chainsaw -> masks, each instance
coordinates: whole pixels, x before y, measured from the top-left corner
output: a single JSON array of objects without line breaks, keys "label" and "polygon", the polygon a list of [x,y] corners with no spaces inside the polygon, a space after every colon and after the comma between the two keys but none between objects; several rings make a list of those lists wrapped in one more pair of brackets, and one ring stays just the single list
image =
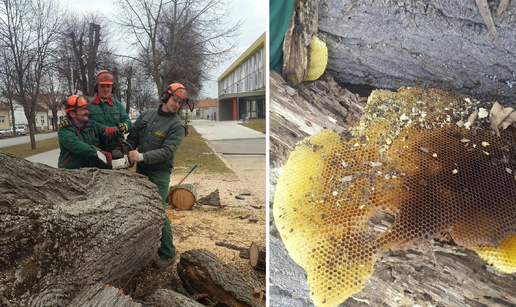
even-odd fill
[{"label": "chainsaw", "polygon": [[[112,158],[111,165],[107,165],[112,169],[125,169],[130,168],[134,166],[134,162],[130,162],[128,155],[129,151],[133,150],[132,146],[128,143],[124,141],[122,136],[115,134],[106,139],[106,151],[111,153]],[[103,153],[98,152],[98,158],[102,160],[105,164],[109,164]]]}]

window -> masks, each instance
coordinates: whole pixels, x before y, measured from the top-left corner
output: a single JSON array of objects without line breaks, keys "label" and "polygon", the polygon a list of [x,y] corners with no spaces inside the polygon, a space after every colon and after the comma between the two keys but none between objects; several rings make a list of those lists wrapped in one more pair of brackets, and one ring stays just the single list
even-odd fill
[{"label": "window", "polygon": [[45,122],[45,118],[43,115],[39,118],[41,118],[41,126],[44,126]]},{"label": "window", "polygon": [[5,122],[5,116],[0,116],[0,124],[4,124]]}]

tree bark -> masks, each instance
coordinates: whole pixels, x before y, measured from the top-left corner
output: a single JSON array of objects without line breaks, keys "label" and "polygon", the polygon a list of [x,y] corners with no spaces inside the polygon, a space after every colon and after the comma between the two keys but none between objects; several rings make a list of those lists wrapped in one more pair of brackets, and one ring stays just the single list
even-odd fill
[{"label": "tree bark", "polygon": [[175,208],[182,210],[189,210],[195,205],[197,197],[197,191],[194,185],[190,184],[184,184],[182,185],[170,187],[168,197],[168,203]]},{"label": "tree bark", "polygon": [[221,202],[220,198],[219,191],[217,188],[216,190],[208,195],[197,200],[197,203],[200,205],[205,205],[219,207],[221,206]]},{"label": "tree bark", "polygon": [[232,268],[227,266],[213,254],[206,250],[191,250],[181,254],[181,259],[178,265],[178,273],[185,286],[186,290],[193,294],[207,293],[209,297],[220,304],[226,304],[223,306],[240,307],[246,307],[250,306],[257,307],[261,306],[253,299],[254,288],[246,281]]},{"label": "tree bark", "polygon": [[[489,1],[490,10],[499,38],[494,40],[492,36],[486,36],[489,30],[475,1],[451,1],[441,0],[419,1],[378,1],[331,0],[319,2],[319,35],[328,44],[329,58],[327,70],[339,84],[349,84],[395,90],[402,86],[412,86],[418,84],[423,87],[433,87],[471,95],[479,99],[497,100],[504,105],[511,101],[516,93],[516,28],[516,6],[512,2],[499,17],[494,14],[499,1]],[[352,9],[346,11],[354,3]]]},{"label": "tree bark", "polygon": [[121,307],[141,307],[142,304],[133,301],[132,298],[121,293],[118,288],[107,286],[100,284],[95,284],[82,290],[70,303],[67,307],[87,307],[91,306],[100,307],[110,307],[114,306]]},{"label": "tree bark", "polygon": [[0,262],[0,274],[2,278],[0,289],[0,306],[66,306],[81,289],[96,283],[107,283],[117,286],[122,280],[149,264],[155,255],[160,243],[161,229],[165,216],[161,200],[153,184],[144,177],[129,172],[93,169],[67,170],[54,168],[20,159],[0,151]]},{"label": "tree bark", "polygon": [[155,293],[148,297],[143,304],[144,307],[203,307],[205,306],[179,293],[166,289],[158,289]]},{"label": "tree bark", "polygon": [[265,271],[266,269],[266,247],[262,245],[259,245],[254,242],[253,241],[249,249],[249,257],[251,266],[255,269]]}]

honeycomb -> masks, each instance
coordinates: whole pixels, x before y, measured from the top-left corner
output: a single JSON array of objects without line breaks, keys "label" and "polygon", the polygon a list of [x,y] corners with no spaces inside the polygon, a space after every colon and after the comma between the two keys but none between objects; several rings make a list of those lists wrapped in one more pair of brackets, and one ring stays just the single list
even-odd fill
[{"label": "honeycomb", "polygon": [[311,41],[310,46],[310,57],[307,72],[304,81],[313,81],[318,79],[324,72],[327,65],[328,59],[328,50],[325,42],[321,40],[316,36],[314,36]]},{"label": "honeycomb", "polygon": [[[326,68],[328,60],[328,49],[325,42],[321,40],[316,36],[313,36],[310,45],[309,60],[306,75],[303,81],[314,81],[318,79],[324,72]],[[288,77],[295,84],[299,83],[294,73]]]},{"label": "honeycomb", "polygon": [[[509,127],[497,137],[489,126],[485,110],[489,105],[434,89],[401,88],[397,93],[386,91],[374,91],[370,96],[359,126],[344,136],[326,129],[300,142],[290,156],[277,183],[273,211],[276,224],[291,258],[307,271],[307,280],[310,286],[310,295],[316,306],[336,306],[361,289],[365,281],[372,275],[374,264],[383,251],[433,239],[448,241],[452,239],[456,244],[475,250],[481,258],[503,272],[513,272],[516,268],[516,129]],[[383,232],[374,231],[369,222],[379,211],[394,216],[394,222]]]}]

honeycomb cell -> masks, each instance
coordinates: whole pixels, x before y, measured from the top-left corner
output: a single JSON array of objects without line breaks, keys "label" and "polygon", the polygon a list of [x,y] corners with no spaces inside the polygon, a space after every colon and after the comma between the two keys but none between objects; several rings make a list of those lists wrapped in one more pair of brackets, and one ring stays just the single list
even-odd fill
[{"label": "honeycomb cell", "polygon": [[[512,171],[516,169],[516,129],[510,127],[498,136],[493,134],[486,119],[478,119],[467,129],[456,123],[467,119],[480,105],[473,101],[443,91],[402,88],[396,93],[375,90],[370,97],[359,126],[348,135],[340,135],[328,130],[323,131],[302,141],[292,153],[278,181],[273,210],[278,229],[292,259],[306,270],[312,298],[317,306],[336,306],[361,289],[366,279],[372,275],[374,263],[384,250],[433,239],[448,240],[453,239],[457,244],[474,250],[487,262],[503,272],[513,272],[516,267],[516,179]],[[393,216],[395,221],[383,228],[369,222],[379,212]],[[316,248],[318,252],[307,252]]]}]

